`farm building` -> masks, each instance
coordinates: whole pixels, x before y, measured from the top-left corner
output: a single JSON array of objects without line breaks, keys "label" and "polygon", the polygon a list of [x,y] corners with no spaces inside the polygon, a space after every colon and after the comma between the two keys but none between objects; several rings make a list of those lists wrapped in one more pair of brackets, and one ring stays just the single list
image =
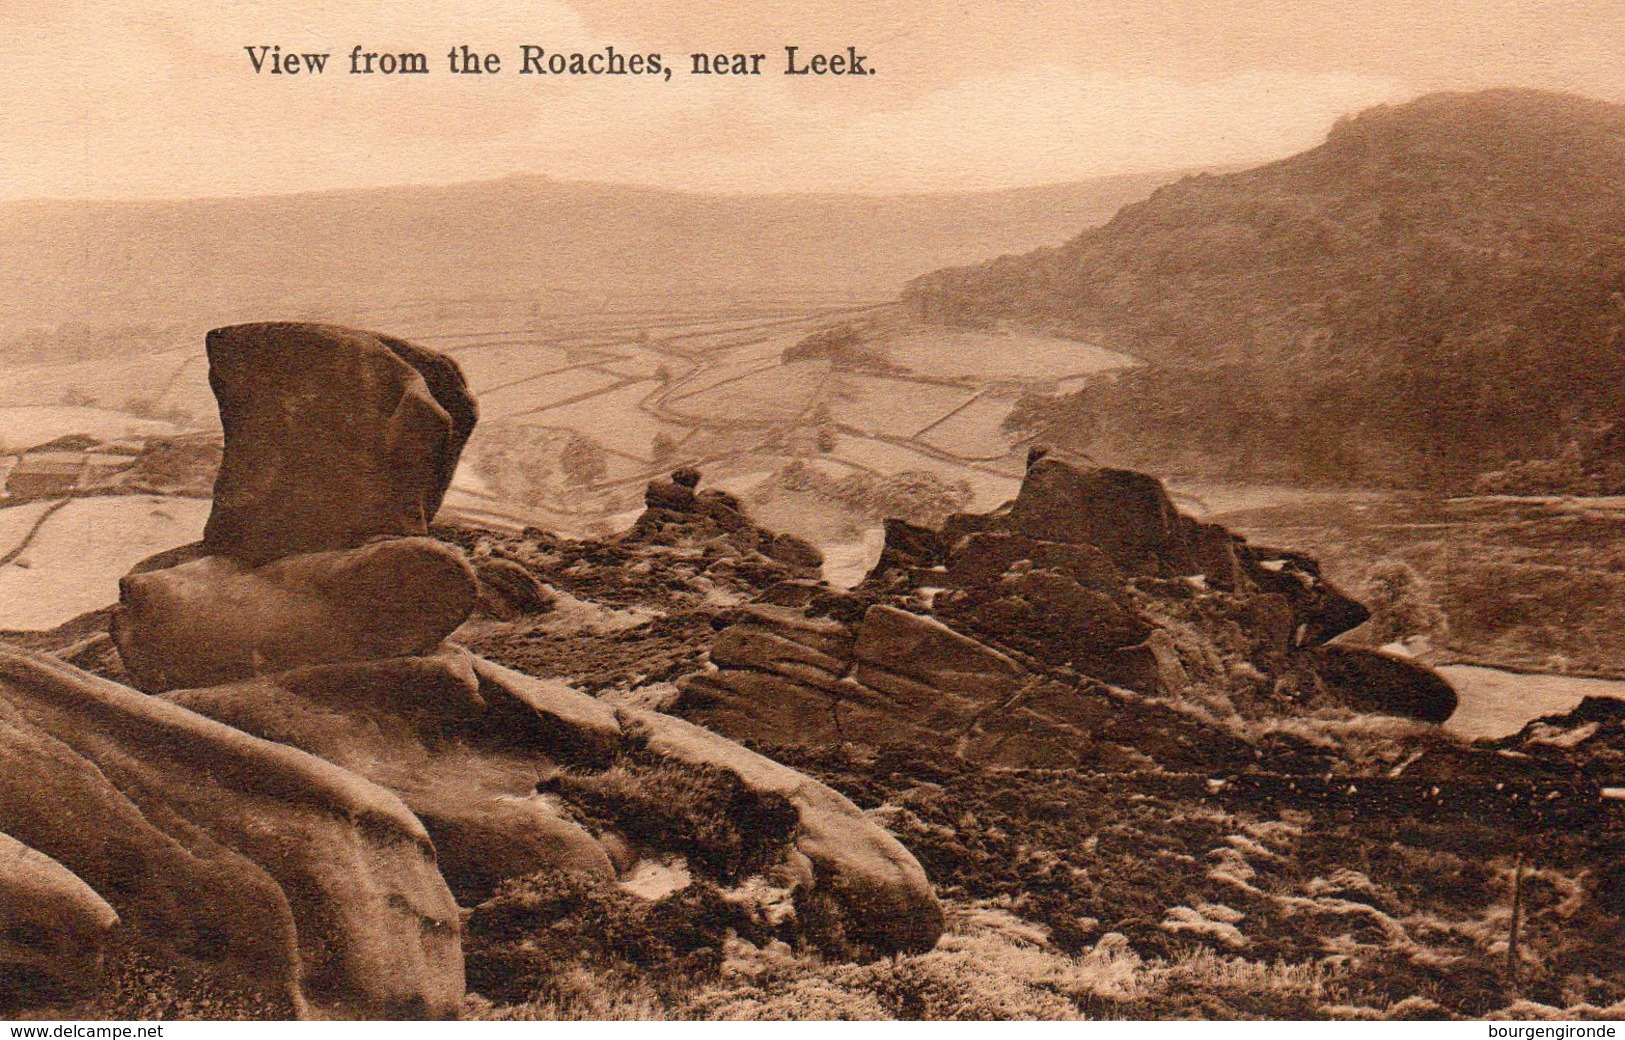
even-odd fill
[{"label": "farm building", "polygon": [[35,450],[24,453],[11,468],[5,479],[5,490],[9,497],[24,499],[61,496],[103,484],[111,477],[133,465],[136,461],[131,455],[57,450]]}]

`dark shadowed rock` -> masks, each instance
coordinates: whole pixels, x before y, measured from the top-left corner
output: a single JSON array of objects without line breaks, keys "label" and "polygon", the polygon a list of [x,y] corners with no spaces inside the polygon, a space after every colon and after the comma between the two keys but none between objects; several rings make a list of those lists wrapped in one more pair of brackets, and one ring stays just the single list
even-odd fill
[{"label": "dark shadowed rock", "polygon": [[422,535],[439,507],[477,413],[456,362],[397,339],[343,327],[301,323],[259,323],[214,329],[207,336],[211,385],[218,401],[226,447],[204,540],[210,551],[258,564],[294,553],[346,548],[378,535]]},{"label": "dark shadowed rock", "polygon": [[761,551],[770,558],[794,567],[810,570],[816,570],[822,567],[824,562],[823,554],[814,546],[805,540],[787,533],[778,533],[764,543]]},{"label": "dark shadowed rock", "polygon": [[394,538],[343,551],[299,554],[256,568],[229,556],[209,556],[173,567],[128,575],[121,582],[121,602],[112,631],[123,662],[139,687],[149,691],[202,686],[310,664],[416,654],[430,650],[468,617],[477,596],[473,572],[459,551],[429,538]]},{"label": "dark shadowed rock", "polygon": [[1082,469],[1051,457],[1036,462],[1028,471],[1009,517],[1011,531],[1036,539],[1090,544],[1102,550],[1120,567],[1132,573],[1187,572],[1178,513],[1160,481],[1142,472],[1108,468]]},{"label": "dark shadowed rock", "polygon": [[1235,609],[1234,618],[1249,640],[1252,657],[1267,662],[1278,662],[1292,648],[1296,622],[1291,604],[1286,597],[1273,593],[1262,593],[1246,597]]},{"label": "dark shadowed rock", "polygon": [[1457,694],[1445,679],[1429,668],[1409,660],[1363,648],[1328,645],[1313,650],[1311,659],[1316,675],[1341,700],[1357,711],[1394,715],[1438,723],[1446,721],[1457,708]]},{"label": "dark shadowed rock", "polygon": [[1035,568],[1053,569],[1066,575],[1080,584],[1094,588],[1116,590],[1122,586],[1124,579],[1121,571],[1103,551],[1091,545],[1043,540],[999,532],[977,532],[969,535],[954,546],[948,561],[948,575],[955,585],[987,585],[998,581],[1012,564],[1025,559]]},{"label": "dark shadowed rock", "polygon": [[695,511],[713,522],[726,531],[741,531],[755,528],[748,515],[743,504],[736,496],[720,489],[709,489],[695,493]]},{"label": "dark shadowed rock", "polygon": [[347,1017],[450,1017],[463,995],[463,978],[456,905],[435,867],[434,850],[421,824],[395,796],[351,773],[283,744],[267,741],[39,655],[0,645],[0,771],[10,779],[0,786],[0,829],[70,870],[99,894],[143,941],[172,955],[232,970],[261,989],[273,1010]]},{"label": "dark shadowed rock", "polygon": [[438,510],[453,479],[461,453],[478,421],[478,408],[461,368],[456,361],[438,352],[384,333],[371,333],[380,341],[421,376],[435,402],[444,409],[452,421],[451,439],[447,451],[438,456],[435,486],[438,490],[429,497],[426,507],[426,516],[431,520]]},{"label": "dark shadowed rock", "polygon": [[57,998],[82,996],[94,988],[100,977],[104,951],[119,921],[117,914],[91,887],[58,862],[0,832],[0,1009],[54,1002]]},{"label": "dark shadowed rock", "polygon": [[1239,590],[1248,588],[1248,579],[1237,550],[1239,539],[1220,524],[1202,522],[1181,514],[1179,521],[1190,573],[1202,575],[1211,587],[1224,590]]},{"label": "dark shadowed rock", "polygon": [[663,478],[650,481],[645,489],[644,500],[646,508],[665,510],[682,513],[694,512],[697,506],[696,496],[692,488]]},{"label": "dark shadowed rock", "polygon": [[936,531],[896,518],[885,518],[883,527],[884,539],[879,557],[864,579],[863,585],[873,585],[901,579],[914,570],[937,567],[946,560],[946,548],[943,538]]},{"label": "dark shadowed rock", "polygon": [[1151,631],[1150,625],[1122,608],[1111,596],[1081,584],[1059,571],[1035,570],[1006,578],[1000,585],[1004,591],[1033,605],[1042,619],[1044,627],[1060,645],[1086,652],[1095,652],[1141,643]]},{"label": "dark shadowed rock", "polygon": [[1014,502],[1007,502],[1000,507],[987,513],[957,513],[949,515],[944,521],[940,533],[941,544],[946,549],[950,549],[966,536],[983,531],[1007,531],[1009,527],[1009,517]]},{"label": "dark shadowed rock", "polygon": [[1305,554],[1269,548],[1240,545],[1238,549],[1242,567],[1248,578],[1261,592],[1282,596],[1291,607],[1294,621],[1294,645],[1302,647],[1318,646],[1364,623],[1371,616],[1368,609],[1342,592],[1338,587],[1321,576],[1318,561]]},{"label": "dark shadowed rock", "polygon": [[491,558],[475,562],[474,569],[478,584],[478,602],[480,611],[488,616],[508,620],[524,615],[542,614],[553,608],[556,598],[531,571],[515,561],[499,558]]}]

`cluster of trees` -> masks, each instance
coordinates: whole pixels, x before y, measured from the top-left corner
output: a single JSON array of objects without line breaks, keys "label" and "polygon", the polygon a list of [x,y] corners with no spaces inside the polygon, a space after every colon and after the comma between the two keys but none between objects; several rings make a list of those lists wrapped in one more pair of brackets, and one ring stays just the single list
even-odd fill
[{"label": "cluster of trees", "polygon": [[608,456],[603,446],[593,439],[576,432],[498,423],[478,428],[465,451],[475,472],[493,492],[504,498],[517,502],[545,505],[570,488],[584,488],[604,478],[608,472]]},{"label": "cluster of trees", "polygon": [[872,329],[858,323],[847,321],[816,330],[783,351],[780,359],[787,364],[799,361],[822,360],[830,362],[836,369],[849,371],[888,372],[896,370],[888,361],[883,351],[872,343]]},{"label": "cluster of trees", "polygon": [[945,481],[933,472],[907,471],[889,475],[855,472],[839,477],[826,474],[798,460],[788,464],[775,474],[772,484],[787,491],[813,494],[841,507],[862,521],[875,524],[887,518],[898,518],[924,526],[937,527],[951,514],[964,511],[974,498],[974,491],[967,480]]}]

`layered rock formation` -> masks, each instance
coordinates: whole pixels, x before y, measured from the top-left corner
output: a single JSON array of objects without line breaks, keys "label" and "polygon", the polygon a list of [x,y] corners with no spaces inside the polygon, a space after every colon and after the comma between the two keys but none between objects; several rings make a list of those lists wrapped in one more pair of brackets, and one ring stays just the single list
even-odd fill
[{"label": "layered rock formation", "polygon": [[[1124,768],[1149,762],[1182,770],[1245,765],[1251,754],[1213,720],[1288,714],[1331,705],[1442,722],[1455,709],[1454,691],[1432,671],[1369,650],[1323,644],[1367,620],[1368,611],[1324,579],[1312,557],[1250,545],[1230,531],[1180,514],[1159,481],[1143,474],[1038,457],[1014,501],[994,513],[952,516],[939,532],[889,520],[881,560],[853,594],[807,593],[796,607],[753,606],[711,646],[711,668],[682,680],[682,710],[725,733],[773,744],[843,741],[920,743],[979,762],[1018,766]],[[1158,739],[1122,740],[1135,730]]]},{"label": "layered rock formation", "polygon": [[[280,323],[216,329],[207,342],[225,433],[225,457],[204,542],[142,563],[124,579],[111,630],[124,672],[145,694],[29,651],[0,647],[0,757],[21,781],[0,792],[0,901],[11,939],[0,943],[0,999],[23,1004],[94,994],[103,949],[127,946],[231,980],[267,1015],[446,1017],[458,1013],[464,986],[457,899],[473,906],[507,880],[561,870],[614,883],[650,861],[669,861],[689,838],[616,813],[645,810],[604,798],[642,775],[686,776],[697,789],[721,784],[783,811],[784,830],[744,836],[795,910],[785,928],[824,922],[853,946],[877,953],[930,948],[944,918],[921,867],[894,839],[833,790],[685,722],[649,711],[612,708],[559,682],[541,680],[486,662],[446,639],[480,605],[499,617],[547,611],[552,595],[520,567],[484,558],[477,572],[457,549],[426,536],[476,412],[454,362],[397,339],[335,327]],[[700,524],[749,539],[735,502],[706,491],[667,530]],[[719,832],[756,826],[747,819],[709,821]],[[588,804],[571,801],[571,792],[599,792]],[[751,890],[747,877],[716,878]]]},{"label": "layered rock formation", "polygon": [[727,492],[715,489],[697,490],[703,474],[688,466],[673,472],[669,479],[652,480],[645,492],[646,509],[625,538],[634,543],[679,547],[700,545],[717,539],[731,547],[747,565],[786,566],[802,576],[815,576],[824,561],[821,553],[814,546],[792,535],[767,531],[751,521],[741,503]]}]

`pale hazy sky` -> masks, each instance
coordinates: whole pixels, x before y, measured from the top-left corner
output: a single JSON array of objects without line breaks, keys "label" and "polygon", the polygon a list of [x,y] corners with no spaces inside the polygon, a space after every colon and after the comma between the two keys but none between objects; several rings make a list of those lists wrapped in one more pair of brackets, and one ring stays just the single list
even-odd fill
[{"label": "pale hazy sky", "polygon": [[[1530,85],[1625,102],[1625,2],[1265,0],[857,0],[661,3],[648,0],[207,0],[0,0],[0,198],[224,195],[468,180],[520,173],[719,191],[846,190],[873,192],[998,188],[1115,173],[1269,160],[1316,144],[1338,115],[1440,89]],[[516,76],[521,43],[562,51],[658,52],[677,70],[672,78]],[[858,48],[876,75],[821,79],[782,75],[784,44],[810,51]],[[345,75],[353,45],[376,51],[426,51],[432,74],[394,79]],[[290,51],[332,51],[323,76],[256,75],[242,47],[277,44]],[[696,50],[766,52],[762,77],[723,79],[687,75],[689,53]],[[501,75],[457,77],[445,71],[445,51],[463,43],[504,56]]]}]

